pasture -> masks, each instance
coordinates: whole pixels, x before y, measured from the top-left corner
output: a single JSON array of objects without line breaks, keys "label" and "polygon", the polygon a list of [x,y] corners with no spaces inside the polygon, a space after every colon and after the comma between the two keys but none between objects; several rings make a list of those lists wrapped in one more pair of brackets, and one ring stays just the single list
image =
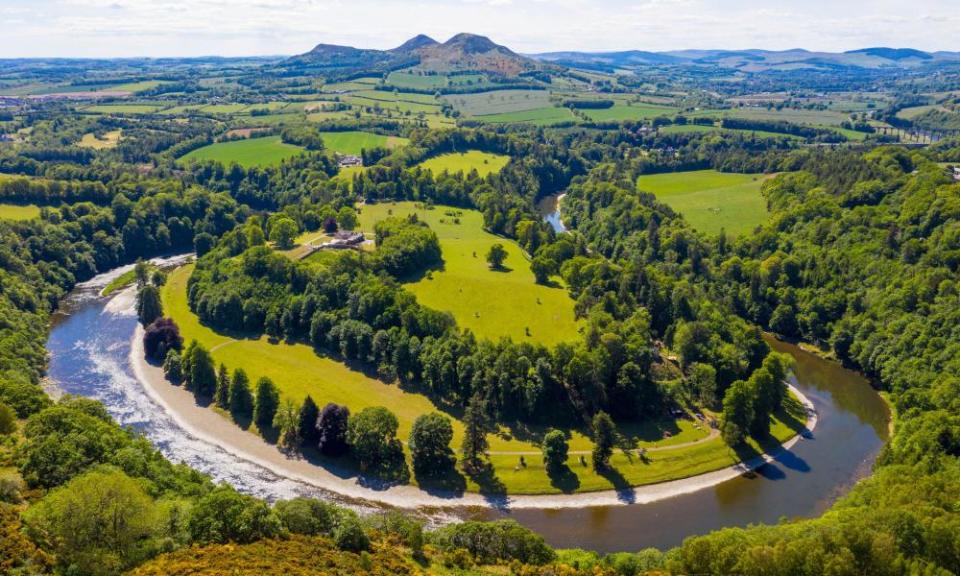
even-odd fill
[{"label": "pasture", "polygon": [[478,116],[523,111],[552,106],[549,92],[541,90],[501,90],[474,94],[462,94],[443,96],[442,99],[467,116]]},{"label": "pasture", "polygon": [[510,160],[509,156],[495,154],[473,150],[462,153],[452,153],[436,156],[421,162],[418,166],[423,169],[431,171],[435,176],[445,172],[453,174],[460,172],[466,174],[475,169],[482,178],[491,173],[499,172]]},{"label": "pasture", "polygon": [[356,131],[348,131],[344,132],[322,132],[321,136],[326,150],[351,155],[359,155],[363,149],[383,148],[393,148],[407,144],[409,141],[405,138],[377,134],[368,132]]},{"label": "pasture", "polygon": [[302,152],[303,148],[282,142],[280,135],[217,143],[200,148],[183,156],[178,160],[186,162],[211,160],[220,162],[226,165],[235,162],[243,167],[279,165],[281,161],[297,155]]},{"label": "pasture", "polygon": [[83,147],[99,150],[115,148],[119,143],[121,136],[121,129],[104,133],[102,138],[92,133],[84,134],[77,145]]},{"label": "pasture", "polygon": [[722,228],[729,235],[747,234],[767,219],[766,202],[759,191],[766,176],[754,174],[738,174],[722,173],[712,170],[691,171],[640,176],[637,182],[637,189],[655,194],[658,199],[683,215],[693,228],[707,234],[718,234]]},{"label": "pasture", "polygon": [[494,124],[503,123],[527,123],[541,126],[554,124],[562,122],[572,122],[578,120],[568,108],[562,107],[549,106],[546,107],[514,112],[509,112],[475,117],[476,120]]},{"label": "pasture", "polygon": [[40,213],[40,208],[34,204],[27,205],[0,203],[0,220],[28,220],[39,217]]},{"label": "pasture", "polygon": [[612,107],[604,109],[582,109],[581,112],[592,121],[601,122],[618,122],[651,118],[661,116],[673,115],[677,112],[676,108],[646,104],[633,103],[629,104],[618,103]]},{"label": "pasture", "polygon": [[[547,345],[577,339],[579,324],[574,318],[573,301],[565,289],[558,286],[549,287],[537,284],[529,267],[529,261],[520,247],[510,240],[498,237],[483,230],[482,216],[478,211],[455,208],[437,207],[429,210],[410,202],[363,205],[359,220],[361,229],[370,236],[376,222],[392,215],[404,217],[412,213],[430,225],[440,239],[444,262],[442,270],[435,271],[407,286],[422,304],[435,309],[452,312],[460,326],[471,329],[478,336],[494,340],[508,336],[516,341],[538,342]],[[503,271],[490,270],[485,257],[491,246],[497,243],[503,244],[509,254]]]}]

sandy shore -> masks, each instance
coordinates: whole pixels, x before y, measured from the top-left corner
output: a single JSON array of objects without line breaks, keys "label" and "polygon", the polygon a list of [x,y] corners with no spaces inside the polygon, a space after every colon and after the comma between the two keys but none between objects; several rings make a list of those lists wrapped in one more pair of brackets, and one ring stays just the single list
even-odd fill
[{"label": "sandy shore", "polygon": [[[402,508],[439,507],[480,507],[558,509],[648,503],[709,488],[743,474],[773,460],[801,439],[800,434],[785,442],[781,450],[772,455],[762,455],[743,463],[693,477],[643,486],[621,491],[613,490],[573,494],[490,496],[472,493],[446,496],[424,491],[415,486],[395,486],[383,489],[363,485],[356,477],[343,477],[304,460],[286,456],[257,435],[242,429],[210,409],[197,405],[191,392],[166,382],[162,369],[145,362],[142,343],[143,328],[138,325],[132,337],[130,359],[135,376],[151,397],[189,434],[215,445],[243,459],[267,468],[277,474],[350,498]],[[800,391],[791,386],[792,391],[808,409],[807,429],[811,431],[817,426],[817,417],[812,404]]]}]

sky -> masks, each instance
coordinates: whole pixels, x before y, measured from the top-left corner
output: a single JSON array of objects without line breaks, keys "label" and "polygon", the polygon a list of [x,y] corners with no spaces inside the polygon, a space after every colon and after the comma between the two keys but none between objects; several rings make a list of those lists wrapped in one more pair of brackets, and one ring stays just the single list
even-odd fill
[{"label": "sky", "polygon": [[302,53],[321,42],[384,49],[393,47],[420,32],[442,41],[459,32],[480,33],[519,52],[705,49],[800,49],[840,51],[877,46],[960,51],[960,0],[653,0],[0,0],[0,58],[27,57],[123,57],[284,55]]}]

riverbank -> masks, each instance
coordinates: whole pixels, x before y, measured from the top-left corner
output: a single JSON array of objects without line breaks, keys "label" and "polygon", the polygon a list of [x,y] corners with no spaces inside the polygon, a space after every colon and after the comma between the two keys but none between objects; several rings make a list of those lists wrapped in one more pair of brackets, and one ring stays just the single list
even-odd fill
[{"label": "riverbank", "polygon": [[805,432],[788,440],[773,454],[765,454],[723,469],[682,479],[624,489],[571,494],[528,495],[442,494],[422,490],[416,486],[406,485],[381,488],[364,484],[361,479],[338,470],[330,470],[313,464],[304,459],[285,455],[261,437],[238,427],[233,422],[209,409],[198,405],[192,393],[167,381],[160,367],[149,364],[145,359],[142,343],[143,328],[138,325],[132,336],[129,360],[136,378],[146,391],[183,430],[238,457],[269,469],[277,474],[345,497],[402,508],[491,507],[513,509],[555,509],[649,503],[709,488],[747,473],[787,453],[790,448],[816,427],[818,419],[812,403],[797,389],[791,386],[791,390],[804,405],[808,413]]}]

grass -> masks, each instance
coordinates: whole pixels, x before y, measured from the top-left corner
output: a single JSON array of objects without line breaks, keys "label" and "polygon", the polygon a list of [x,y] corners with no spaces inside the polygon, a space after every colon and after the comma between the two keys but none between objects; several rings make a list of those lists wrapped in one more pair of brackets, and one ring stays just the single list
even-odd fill
[{"label": "grass", "polygon": [[510,160],[509,156],[495,154],[473,150],[462,153],[452,153],[439,155],[421,162],[418,166],[424,169],[432,171],[434,175],[438,175],[446,171],[451,174],[461,172],[468,173],[475,168],[480,176],[484,177],[491,173],[499,172]]},{"label": "grass", "polygon": [[669,134],[686,133],[699,133],[714,132],[730,134],[738,134],[760,138],[784,138],[792,140],[802,141],[805,139],[799,136],[781,133],[757,130],[745,130],[722,128],[715,126],[710,126],[690,124],[682,125],[677,124],[658,128],[661,133]]},{"label": "grass", "polygon": [[39,217],[40,213],[40,207],[31,204],[29,205],[9,204],[3,203],[0,206],[0,219],[7,220],[28,220]]},{"label": "grass", "polygon": [[[559,342],[577,340],[579,324],[574,318],[573,301],[564,288],[557,286],[550,287],[536,284],[527,259],[520,247],[513,242],[484,231],[482,217],[479,211],[439,207],[428,210],[411,202],[364,205],[359,216],[362,231],[372,233],[375,223],[389,216],[406,216],[414,213],[437,233],[441,243],[444,262],[443,269],[432,273],[407,286],[422,304],[432,308],[451,312],[460,326],[470,329],[479,336],[494,340],[507,336],[516,341],[538,342],[550,346]],[[499,242],[509,253],[504,271],[492,271],[484,258],[491,247]]]},{"label": "grass", "polygon": [[384,148],[393,148],[407,144],[409,140],[404,138],[359,131],[348,131],[344,132],[322,132],[321,134],[326,150],[352,155],[359,155],[363,149]]},{"label": "grass", "polygon": [[528,123],[536,125],[549,125],[563,122],[576,121],[577,119],[568,108],[560,107],[548,106],[541,108],[537,108],[529,110],[479,116],[475,117],[478,120],[489,123]]},{"label": "grass", "polygon": [[83,108],[84,112],[103,114],[147,114],[154,113],[162,107],[155,105],[125,104],[110,104],[108,105],[94,105]]},{"label": "grass", "polygon": [[721,173],[713,170],[691,171],[641,176],[636,183],[639,190],[653,193],[662,201],[681,214],[695,229],[708,234],[717,234],[722,228],[730,235],[747,234],[767,219],[766,202],[759,191],[765,176],[759,175]]},{"label": "grass", "polygon": [[552,106],[549,92],[540,90],[501,90],[482,93],[450,95],[442,97],[445,101],[466,115],[475,116],[523,111]]},{"label": "grass", "polygon": [[624,105],[619,103],[610,108],[604,109],[583,109],[582,112],[590,119],[597,122],[617,122],[650,118],[674,114],[678,110],[675,108],[645,104],[640,104]]},{"label": "grass", "polygon": [[396,72],[390,73],[385,83],[402,88],[423,89],[433,89],[447,86],[449,82],[447,75],[420,75],[408,72]]},{"label": "grass", "polygon": [[96,150],[110,149],[117,146],[121,137],[121,130],[116,130],[105,133],[103,138],[98,138],[95,134],[91,133],[84,134],[77,146],[89,148]]},{"label": "grass", "polygon": [[243,167],[279,165],[285,159],[295,156],[304,150],[301,147],[283,143],[280,136],[269,136],[271,137],[254,138],[236,141],[222,142],[206,146],[193,151],[181,157],[180,161],[198,161],[213,160],[228,164],[235,162]]}]

